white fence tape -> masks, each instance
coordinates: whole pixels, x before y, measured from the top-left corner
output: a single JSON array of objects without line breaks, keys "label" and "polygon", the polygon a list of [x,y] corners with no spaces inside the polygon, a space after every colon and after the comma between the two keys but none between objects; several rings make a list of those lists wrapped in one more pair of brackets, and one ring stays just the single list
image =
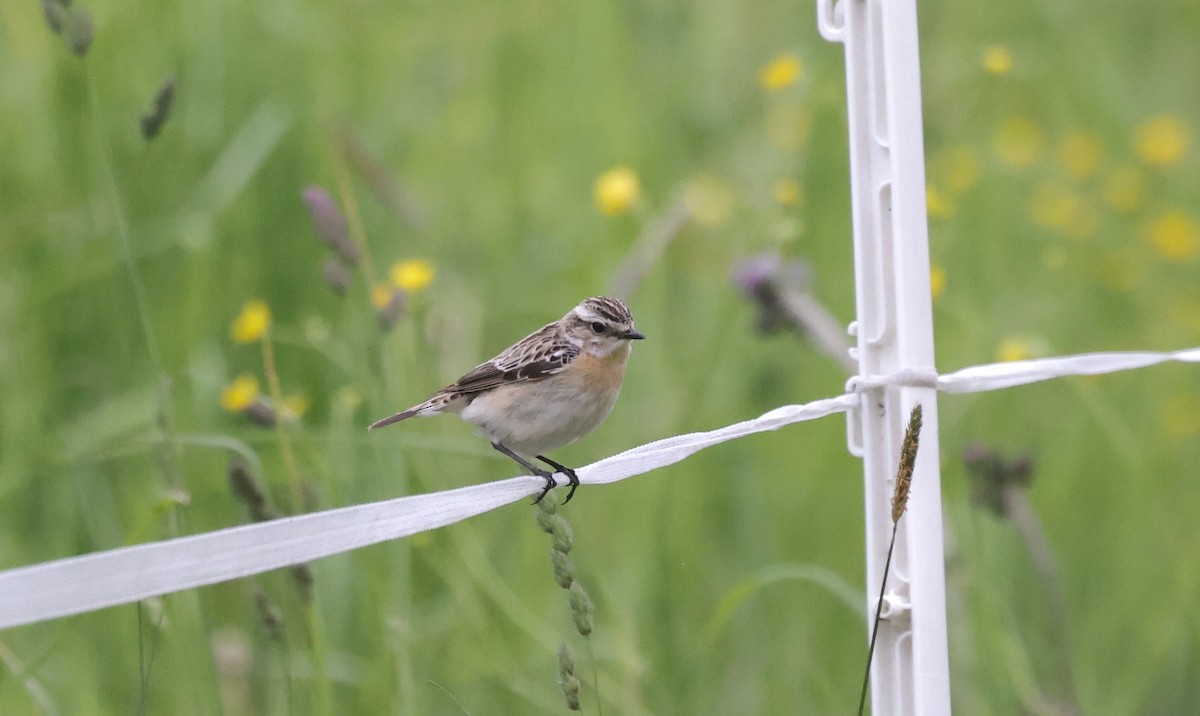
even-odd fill
[{"label": "white fence tape", "polygon": [[[490,483],[319,512],[59,560],[0,572],[0,629],[81,613],[194,587],[208,585],[316,559],[451,524],[538,493],[545,484],[541,477],[523,476]],[[710,431],[676,436],[640,446],[576,470],[582,484],[611,483],[680,461],[703,448],[754,433],[774,430],[796,422],[842,412],[858,404],[857,396],[846,395],[802,405],[780,407],[752,420]]]},{"label": "white fence tape", "polygon": [[982,392],[1017,386],[1070,375],[1097,375],[1150,366],[1170,361],[1190,363],[1200,362],[1200,347],[1172,352],[1122,352],[1082,354],[1063,357],[1039,359],[982,365],[966,368],[937,378],[938,391],[954,393]]},{"label": "white fence tape", "polygon": [[[64,559],[0,572],[0,629],[91,611],[155,596],[256,574],[445,526],[536,494],[544,484],[540,477],[523,476],[490,483],[319,512]],[[935,373],[861,379],[858,389],[901,383],[925,384],[936,380],[939,390],[959,393],[993,390],[1069,375],[1092,375],[1153,365],[1167,361],[1200,362],[1200,347],[1172,353],[1102,353],[976,366],[938,377]],[[637,447],[576,470],[582,484],[607,484],[681,461],[701,449],[743,436],[850,410],[860,404],[858,395],[848,394],[806,404],[780,407],[754,419],[710,431],[674,436]]]}]

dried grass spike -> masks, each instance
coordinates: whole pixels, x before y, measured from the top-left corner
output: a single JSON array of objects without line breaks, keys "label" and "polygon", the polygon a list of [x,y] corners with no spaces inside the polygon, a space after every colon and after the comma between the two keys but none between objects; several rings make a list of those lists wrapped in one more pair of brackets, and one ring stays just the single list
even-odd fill
[{"label": "dried grass spike", "polygon": [[61,35],[66,23],[67,10],[65,5],[57,0],[43,0],[42,5],[45,20],[49,28],[56,34]]},{"label": "dried grass spike", "polygon": [[292,566],[291,571],[292,577],[298,591],[300,598],[306,602],[311,602],[313,595],[313,589],[315,581],[315,577],[308,563],[300,563]]},{"label": "dried grass spike", "polygon": [[566,643],[561,642],[558,652],[558,682],[562,691],[568,710],[578,711],[581,709],[580,702],[580,694],[581,682],[575,674],[576,667],[574,659]]},{"label": "dried grass spike", "polygon": [[337,296],[343,297],[347,294],[352,278],[350,271],[338,260],[334,258],[327,258],[322,267],[322,276],[326,283]]},{"label": "dried grass spike", "polygon": [[581,635],[586,637],[592,632],[594,625],[594,605],[586,591],[578,581],[573,581],[568,590],[568,599],[573,621],[577,630]]},{"label": "dried grass spike", "polygon": [[282,612],[261,589],[255,589],[254,598],[261,622],[269,637],[276,641],[282,641],[284,635],[283,628],[283,616]]},{"label": "dried grass spike", "polygon": [[158,135],[168,119],[175,98],[176,77],[170,76],[161,86],[155,96],[151,110],[140,117],[140,123],[142,135],[147,141],[153,139]]},{"label": "dried grass spike", "polygon": [[228,474],[232,490],[239,500],[245,504],[252,520],[258,522],[276,519],[279,515],[271,505],[262,487],[245,462],[237,457],[229,461]]},{"label": "dried grass spike", "polygon": [[376,291],[372,298],[375,307],[378,323],[382,331],[391,331],[405,314],[407,309],[407,296],[402,290],[389,287],[381,286],[382,291]]},{"label": "dried grass spike", "polygon": [[367,148],[353,128],[349,126],[342,126],[337,129],[338,148],[349,164],[366,182],[368,187],[380,202],[409,227],[418,228],[426,222],[425,212],[390,169]]},{"label": "dried grass spike", "polygon": [[912,409],[907,427],[902,441],[899,465],[893,494],[891,515],[893,523],[896,524],[906,510],[916,458],[919,446],[919,436],[922,425],[922,406],[918,403]]},{"label": "dried grass spike", "polygon": [[241,414],[255,424],[264,427],[274,427],[277,417],[276,411],[270,406],[260,400],[256,400],[241,411]]},{"label": "dried grass spike", "polygon": [[94,21],[90,13],[85,9],[77,7],[72,9],[67,13],[65,28],[65,39],[72,52],[81,57],[86,55],[93,41],[95,33]]},{"label": "dried grass spike", "polygon": [[348,221],[335,200],[326,190],[318,186],[310,186],[303,191],[302,197],[308,209],[318,238],[337,254],[344,263],[350,266],[356,266],[360,258],[359,253],[350,236]]},{"label": "dried grass spike", "polygon": [[549,552],[553,575],[556,582],[562,589],[569,589],[574,582],[574,566],[572,561],[567,553],[552,548]]}]

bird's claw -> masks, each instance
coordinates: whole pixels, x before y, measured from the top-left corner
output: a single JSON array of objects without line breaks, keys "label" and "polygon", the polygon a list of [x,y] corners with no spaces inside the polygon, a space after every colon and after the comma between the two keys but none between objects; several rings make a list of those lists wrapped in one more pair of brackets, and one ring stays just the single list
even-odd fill
[{"label": "bird's claw", "polygon": [[570,502],[577,488],[581,484],[575,470],[568,468],[563,468],[559,471],[567,476],[570,488],[566,498],[565,498],[561,504],[565,505]]},{"label": "bird's claw", "polygon": [[[565,505],[570,502],[580,482],[575,470],[561,464],[542,455],[536,455],[538,459],[555,469],[556,473],[560,473],[567,477],[568,483],[570,489],[567,496],[560,504]],[[548,486],[538,498],[535,503],[539,502],[551,488],[557,486],[557,482],[553,480],[551,474],[540,470],[538,474],[548,479]]]},{"label": "bird's claw", "polygon": [[556,472],[554,473],[539,470],[537,474],[546,480],[546,484],[542,491],[534,501],[533,504],[537,504],[541,502],[550,491],[558,485],[554,475],[560,473],[567,477],[568,483],[570,489],[566,497],[559,505],[565,505],[570,502],[577,488],[581,483],[574,469],[559,465],[556,465]]},{"label": "bird's claw", "polygon": [[542,477],[547,481],[541,492],[533,502],[533,504],[537,504],[541,502],[550,491],[552,489],[557,486],[557,482],[554,477],[553,474],[545,471],[539,471],[538,475]]}]

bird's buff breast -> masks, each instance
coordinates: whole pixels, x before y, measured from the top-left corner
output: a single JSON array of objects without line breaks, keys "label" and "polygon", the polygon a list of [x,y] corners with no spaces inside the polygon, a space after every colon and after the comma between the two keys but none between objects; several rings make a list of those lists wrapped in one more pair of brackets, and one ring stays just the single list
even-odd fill
[{"label": "bird's buff breast", "polygon": [[542,380],[501,386],[480,395],[462,410],[461,418],[477,426],[481,434],[525,456],[533,456],[559,448],[591,432],[606,418],[614,406],[620,391],[628,350],[619,350],[601,359],[584,353],[562,372]]}]

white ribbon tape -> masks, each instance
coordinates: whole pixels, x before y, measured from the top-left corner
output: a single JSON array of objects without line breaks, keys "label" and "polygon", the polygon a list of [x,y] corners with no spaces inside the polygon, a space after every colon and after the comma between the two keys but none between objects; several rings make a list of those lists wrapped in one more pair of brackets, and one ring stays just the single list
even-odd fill
[{"label": "white ribbon tape", "polygon": [[[538,493],[545,486],[541,477],[523,476],[485,484],[314,513],[64,559],[0,572],[0,629],[81,613],[186,589],[244,577],[448,525]],[[841,412],[857,404],[859,398],[847,395],[808,404],[777,408],[760,417],[712,431],[677,436],[640,446],[576,470],[582,484],[610,483],[683,460],[700,449],[753,433],[775,430],[789,424]]]},{"label": "white ribbon tape", "polygon": [[953,393],[981,392],[1023,385],[1069,375],[1097,375],[1150,366],[1171,361],[1193,363],[1200,362],[1200,347],[1172,352],[1119,352],[1083,354],[1061,357],[988,364],[970,367],[938,377],[938,391]]},{"label": "white ribbon tape", "polygon": [[[0,629],[95,610],[163,594],[248,576],[445,526],[536,494],[544,484],[540,477],[524,476],[490,483],[348,507],[69,558],[0,572]],[[787,425],[853,409],[859,405],[859,395],[849,394],[801,405],[783,406],[751,420],[710,431],[676,436],[645,444],[576,470],[583,484],[611,483],[681,461],[701,449],[750,434],[778,429]],[[936,378],[939,391],[958,393],[989,391],[1069,375],[1093,375],[1148,366],[1169,361],[1200,363],[1200,347],[1169,353],[1136,352],[1091,354],[974,366]],[[930,385],[933,373],[874,377],[856,382],[859,390],[902,384]]]}]

